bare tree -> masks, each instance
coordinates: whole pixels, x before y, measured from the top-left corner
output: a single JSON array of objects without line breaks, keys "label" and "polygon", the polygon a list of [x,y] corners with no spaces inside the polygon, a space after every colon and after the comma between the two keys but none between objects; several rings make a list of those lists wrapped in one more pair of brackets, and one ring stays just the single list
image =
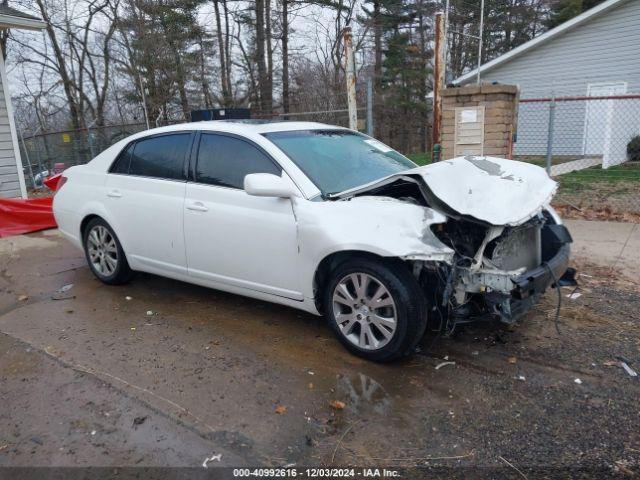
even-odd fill
[{"label": "bare tree", "polygon": [[255,41],[256,47],[255,52],[258,71],[258,83],[260,108],[263,113],[271,113],[273,109],[272,89],[272,85],[269,79],[269,71],[267,65],[266,53],[265,46],[268,39],[267,34],[265,16],[265,8],[267,3],[263,0],[255,0],[255,26],[256,32]]},{"label": "bare tree", "polygon": [[232,91],[230,75],[231,75],[229,60],[229,39],[228,22],[223,33],[222,21],[220,13],[220,3],[222,3],[225,11],[226,18],[228,18],[228,13],[226,4],[226,0],[213,0],[216,23],[216,30],[218,45],[218,53],[220,68],[222,98],[223,106],[228,108],[232,103]]},{"label": "bare tree", "polygon": [[284,113],[288,113],[290,110],[290,102],[289,59],[289,0],[282,0],[282,31],[281,35],[282,55],[282,104]]}]

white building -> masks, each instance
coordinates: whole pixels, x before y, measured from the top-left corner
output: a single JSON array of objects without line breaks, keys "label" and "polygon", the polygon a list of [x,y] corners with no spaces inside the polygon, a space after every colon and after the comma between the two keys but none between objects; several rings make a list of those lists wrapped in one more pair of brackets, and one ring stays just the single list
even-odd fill
[{"label": "white building", "polygon": [[[608,0],[595,7],[480,67],[481,81],[519,85],[521,98],[526,101],[520,104],[517,140],[515,148],[516,155],[545,155],[550,102],[527,102],[527,99],[549,99],[553,97],[604,97],[640,94],[640,0]],[[556,102],[553,150],[554,155],[601,157],[605,167],[626,161],[626,144],[635,135],[640,134],[640,98],[635,99],[567,100]],[[477,68],[456,79],[453,83],[461,85],[475,83],[477,74]]]},{"label": "white building", "polygon": [[[0,75],[1,79],[0,86],[0,198],[21,197],[26,198],[27,194],[16,129],[15,125],[4,60],[0,51]],[[39,30],[45,28],[46,24],[41,20],[5,5],[0,5],[0,29],[18,29]]]}]

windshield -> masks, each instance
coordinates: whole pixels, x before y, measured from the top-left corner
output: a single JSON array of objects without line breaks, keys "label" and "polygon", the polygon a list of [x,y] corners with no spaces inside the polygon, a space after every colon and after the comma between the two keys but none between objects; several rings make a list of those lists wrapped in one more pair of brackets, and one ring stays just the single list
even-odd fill
[{"label": "windshield", "polygon": [[358,133],[346,130],[306,130],[302,131],[275,132],[263,134],[281,149],[315,184],[325,196],[329,194],[336,193],[371,182],[395,173],[417,167],[412,161],[378,141]]}]

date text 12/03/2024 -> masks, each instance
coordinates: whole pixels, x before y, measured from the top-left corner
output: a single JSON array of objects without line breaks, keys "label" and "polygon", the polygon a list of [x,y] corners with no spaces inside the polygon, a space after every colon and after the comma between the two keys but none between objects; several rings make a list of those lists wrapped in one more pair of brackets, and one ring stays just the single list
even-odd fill
[{"label": "date text 12/03/2024", "polygon": [[284,468],[233,469],[233,477],[275,478],[273,477],[289,478],[293,478],[297,477],[302,478],[401,478],[400,471],[383,468],[301,468],[290,467]]}]

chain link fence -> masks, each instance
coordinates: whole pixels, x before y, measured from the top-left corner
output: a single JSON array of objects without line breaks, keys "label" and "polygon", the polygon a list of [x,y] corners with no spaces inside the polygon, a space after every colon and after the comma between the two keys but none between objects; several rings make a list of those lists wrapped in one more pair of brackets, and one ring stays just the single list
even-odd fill
[{"label": "chain link fence", "polygon": [[605,210],[618,213],[640,214],[640,95],[619,95],[615,96],[604,96],[521,99],[519,103],[517,136],[514,151],[514,159],[530,162],[545,167],[560,186],[555,202],[576,209]]},{"label": "chain link fence", "polygon": [[[618,213],[640,214],[640,95],[621,95],[616,96],[521,99],[518,108],[518,125],[513,158],[547,168],[551,176],[561,185],[555,203],[575,209],[607,210]],[[19,137],[27,187],[40,188],[44,179],[53,172],[70,166],[85,163],[111,145],[124,138],[145,129],[145,124],[138,123],[80,130],[48,133]],[[299,111],[286,114],[278,113],[255,115],[265,119],[311,121],[344,126],[348,125],[348,109],[337,108],[324,110]],[[406,153],[422,150],[418,144],[425,132],[419,129],[421,121],[410,140],[411,148],[403,148],[397,138],[386,138],[387,127],[382,126],[381,140]],[[368,107],[358,108],[359,130],[365,132],[369,131],[367,119],[373,116]],[[405,122],[405,130],[411,130],[409,122]]]},{"label": "chain link fence", "polygon": [[123,139],[146,128],[145,124],[129,124],[79,130],[72,130],[39,134],[28,136],[20,135],[19,140],[26,184],[28,188],[42,188],[42,182],[49,176],[71,166],[87,163],[91,159],[110,146]]},{"label": "chain link fence", "polygon": [[[18,137],[27,188],[36,189],[43,188],[43,180],[50,176],[72,166],[86,163],[113,144],[135,133],[145,130],[147,126],[143,123],[97,127],[88,129],[51,132]],[[317,122],[347,127],[349,122],[348,109],[335,109],[331,110],[293,112],[286,114],[280,113],[260,114],[253,113],[252,118],[256,119],[278,121],[302,121]],[[366,108],[358,108],[358,130],[367,133]]]},{"label": "chain link fence", "polygon": [[[348,109],[333,109],[331,110],[307,111],[297,111],[286,113],[256,113],[252,114],[252,118],[257,118],[276,121],[293,121],[316,122],[345,127],[349,127],[349,118]],[[358,131],[367,132],[366,112],[366,108],[358,108]]]},{"label": "chain link fence", "polygon": [[[26,185],[31,189],[38,189],[43,188],[43,181],[49,176],[59,172],[69,167],[86,163],[113,144],[131,135],[146,129],[146,125],[142,123],[96,127],[88,129],[41,133],[33,135],[20,135],[19,141]],[[348,109],[294,112],[286,114],[280,113],[258,114],[252,113],[252,119],[279,121],[302,121],[317,122],[347,127],[349,122]],[[367,133],[366,108],[358,108],[358,130]]]}]

